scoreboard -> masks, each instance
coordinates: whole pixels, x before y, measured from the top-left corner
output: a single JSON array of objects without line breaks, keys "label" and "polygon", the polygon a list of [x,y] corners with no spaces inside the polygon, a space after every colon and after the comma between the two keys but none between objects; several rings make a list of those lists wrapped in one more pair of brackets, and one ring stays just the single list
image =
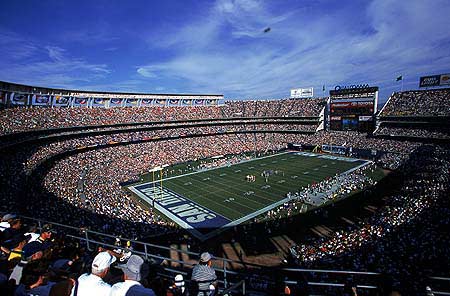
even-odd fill
[{"label": "scoreboard", "polygon": [[377,107],[378,93],[378,87],[364,87],[360,88],[351,88],[337,89],[330,91],[330,99],[328,111],[328,118],[329,128],[332,130],[354,130],[364,132],[369,132],[373,131],[374,125],[374,116]]}]

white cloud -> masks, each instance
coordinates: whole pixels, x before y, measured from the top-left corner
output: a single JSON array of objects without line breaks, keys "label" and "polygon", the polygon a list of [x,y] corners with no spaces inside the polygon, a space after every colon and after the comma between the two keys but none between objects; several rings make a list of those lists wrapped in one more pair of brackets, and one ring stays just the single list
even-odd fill
[{"label": "white cloud", "polygon": [[0,31],[0,36],[8,36],[7,41],[0,42],[0,53],[3,57],[0,61],[0,67],[7,70],[0,73],[0,79],[20,83],[53,87],[76,88],[82,82],[86,83],[93,80],[105,78],[111,71],[106,64],[92,64],[83,59],[70,56],[65,49],[56,46],[44,45],[32,40],[29,40],[11,32]]},{"label": "white cloud", "polygon": [[[276,14],[263,2],[248,0],[242,1],[220,0],[210,9],[206,18],[187,24],[183,27],[170,33],[160,45],[173,51],[173,56],[164,62],[154,62],[138,67],[137,72],[141,77],[151,80],[174,77],[182,79],[190,91],[222,92],[229,96],[257,97],[286,96],[291,87],[310,86],[321,88],[322,83],[329,85],[350,82],[366,82],[388,86],[400,72],[407,76],[422,72],[443,70],[450,65],[449,47],[450,35],[450,7],[446,1],[411,1],[375,0],[358,17],[361,24],[353,17],[356,12],[351,10],[328,11],[320,14],[298,8]],[[267,35],[261,32],[267,25],[273,29]],[[448,46],[438,46],[445,42]]]}]

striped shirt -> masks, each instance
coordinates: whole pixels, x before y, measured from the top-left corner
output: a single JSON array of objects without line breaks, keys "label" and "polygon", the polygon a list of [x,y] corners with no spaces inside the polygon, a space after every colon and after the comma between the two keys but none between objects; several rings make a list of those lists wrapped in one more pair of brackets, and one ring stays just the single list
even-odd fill
[{"label": "striped shirt", "polygon": [[199,291],[209,291],[209,287],[211,283],[215,282],[217,279],[217,277],[215,273],[215,270],[207,265],[204,265],[198,264],[194,266],[191,279],[194,281],[198,282],[199,287]]}]

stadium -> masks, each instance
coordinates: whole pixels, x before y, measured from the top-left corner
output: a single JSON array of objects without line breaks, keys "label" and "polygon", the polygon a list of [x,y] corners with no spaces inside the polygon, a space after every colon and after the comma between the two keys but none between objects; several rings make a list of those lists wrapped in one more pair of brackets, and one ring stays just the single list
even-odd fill
[{"label": "stadium", "polygon": [[[404,89],[402,75],[392,79],[402,83],[401,89],[391,91],[385,101],[380,96],[390,90],[377,82],[366,84],[333,82],[334,86],[320,89],[311,87],[290,89],[290,96],[233,99],[223,93],[181,91],[166,93],[144,90],[122,91],[64,87],[8,80],[0,81],[0,217],[0,289],[2,295],[92,295],[105,288],[105,295],[450,295],[450,231],[450,83],[449,74],[416,73],[420,81]],[[121,291],[123,284],[132,281],[136,290]],[[89,286],[86,277],[93,277],[102,283]],[[266,27],[261,34],[276,34],[276,28]]]}]

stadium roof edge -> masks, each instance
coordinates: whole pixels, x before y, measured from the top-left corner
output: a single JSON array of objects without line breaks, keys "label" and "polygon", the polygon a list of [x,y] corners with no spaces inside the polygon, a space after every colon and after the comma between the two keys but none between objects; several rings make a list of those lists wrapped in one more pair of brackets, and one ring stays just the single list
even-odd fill
[{"label": "stadium roof edge", "polygon": [[102,91],[80,90],[69,89],[57,88],[37,86],[33,86],[24,84],[14,83],[0,80],[0,89],[7,90],[2,86],[8,85],[14,87],[29,88],[31,93],[33,92],[33,89],[50,90],[57,92],[62,92],[85,93],[109,94],[113,94],[117,95],[119,94],[128,95],[151,95],[174,96],[197,96],[210,97],[225,96],[222,94],[198,94],[176,93],[150,93],[128,92]]}]

